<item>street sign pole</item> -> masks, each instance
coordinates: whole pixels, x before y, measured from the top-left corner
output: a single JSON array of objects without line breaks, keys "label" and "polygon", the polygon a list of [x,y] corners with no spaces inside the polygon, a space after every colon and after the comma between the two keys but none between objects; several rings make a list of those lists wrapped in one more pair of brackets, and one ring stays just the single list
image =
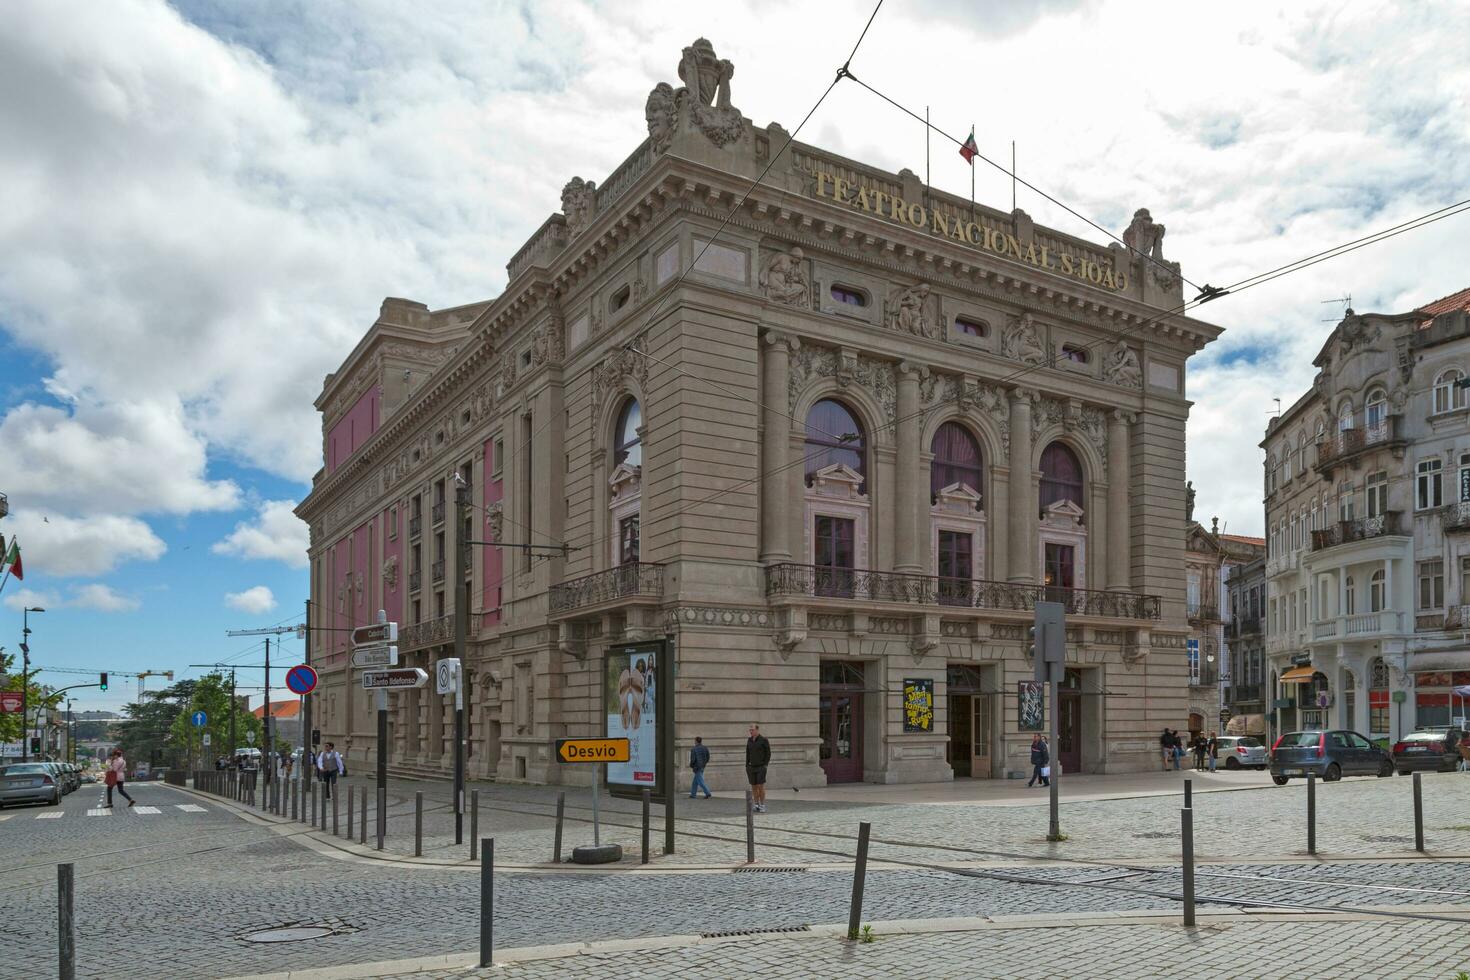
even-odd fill
[{"label": "street sign pole", "polygon": [[263,716],[264,729],[264,751],[262,757],[261,772],[262,786],[270,785],[273,766],[271,760],[273,755],[270,695],[270,637],[265,637],[264,673],[264,690],[265,696]]},{"label": "street sign pole", "polygon": [[468,555],[467,510],[469,503],[469,487],[459,483],[456,488],[455,562],[456,585],[454,609],[454,655],[457,666],[455,685],[454,757],[455,843],[462,844],[464,805],[464,766],[465,744],[462,667],[466,653],[466,639],[468,627],[469,589],[467,560]]},{"label": "street sign pole", "polygon": [[[379,804],[377,816],[378,832],[381,838],[385,814],[384,810],[387,784],[388,689],[379,689],[377,693],[376,783]],[[386,611],[378,610],[377,622],[384,625],[387,621]]]}]

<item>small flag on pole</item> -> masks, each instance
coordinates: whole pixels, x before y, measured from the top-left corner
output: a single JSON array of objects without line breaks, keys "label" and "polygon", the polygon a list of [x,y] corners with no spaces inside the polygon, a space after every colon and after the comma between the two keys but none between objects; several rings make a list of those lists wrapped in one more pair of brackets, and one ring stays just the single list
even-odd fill
[{"label": "small flag on pole", "polygon": [[24,576],[20,550],[17,539],[12,538],[9,552],[5,555],[3,563],[9,565],[9,574],[13,575],[17,580],[23,580]]},{"label": "small flag on pole", "polygon": [[975,139],[973,126],[971,132],[959,150],[960,155],[969,163],[973,164],[973,159],[978,153],[978,149]]}]

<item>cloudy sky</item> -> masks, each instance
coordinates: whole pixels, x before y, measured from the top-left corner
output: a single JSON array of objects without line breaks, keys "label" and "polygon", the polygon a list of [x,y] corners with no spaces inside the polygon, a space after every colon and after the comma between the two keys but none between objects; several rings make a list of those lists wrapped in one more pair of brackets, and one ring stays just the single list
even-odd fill
[{"label": "cloudy sky", "polygon": [[[733,100],[756,124],[796,125],[846,56],[871,8],[864,3],[563,3],[217,2],[11,0],[0,34],[0,350],[0,479],[26,554],[26,592],[5,586],[0,642],[15,651],[22,604],[48,607],[32,619],[35,658],[45,666],[133,671],[260,655],[225,629],[297,621],[305,595],[304,530],[289,513],[320,463],[320,427],[311,401],[390,294],[439,307],[492,297],[503,287],[505,261],[552,210],[568,177],[602,180],[644,136],[643,99],[657,81],[675,81],[680,48],[702,35],[736,65]],[[1021,174],[1118,233],[1140,205],[1168,226],[1165,251],[1194,282],[1228,283],[1470,196],[1470,62],[1456,38],[1470,37],[1470,6],[1454,2],[1257,5],[888,0],[851,68],[866,81],[959,135],[974,124],[981,151],[1003,160],[1016,140]],[[1205,307],[1227,333],[1192,365],[1189,464],[1203,518],[1217,513],[1233,532],[1260,532],[1258,441],[1276,396],[1288,403],[1309,384],[1312,358],[1349,292],[1357,310],[1400,311],[1469,285],[1470,217],[1459,217]],[[838,85],[801,138],[892,170],[924,167],[924,130],[851,83]],[[969,168],[936,137],[933,183],[966,194]],[[1023,189],[1018,202],[1039,221],[1098,240],[1099,234]],[[1009,179],[981,167],[979,199],[1007,208]],[[134,690],[114,683],[113,704]]]}]

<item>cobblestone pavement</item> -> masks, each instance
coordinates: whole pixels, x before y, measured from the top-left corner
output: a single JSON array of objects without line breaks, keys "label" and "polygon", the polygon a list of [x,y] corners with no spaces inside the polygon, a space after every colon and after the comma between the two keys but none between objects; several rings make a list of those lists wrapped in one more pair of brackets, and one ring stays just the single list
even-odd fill
[{"label": "cobblestone pavement", "polygon": [[[1038,793],[1035,805],[916,804],[780,801],[755,819],[759,861],[797,863],[850,859],[859,822],[872,822],[875,860],[942,861],[1048,858],[1178,861],[1180,796],[1063,803],[1061,822],[1066,842],[1047,843],[1045,794]],[[1306,855],[1305,784],[1298,780],[1277,788],[1262,774],[1263,788],[1195,794],[1193,807],[1197,859],[1246,860]],[[1413,850],[1412,783],[1407,777],[1367,778],[1317,784],[1317,852],[1331,856],[1408,853]],[[513,864],[539,864],[551,861],[556,788],[485,784],[480,786],[480,836],[495,836],[498,860]],[[734,865],[745,861],[743,798],[726,795],[711,800],[678,798],[678,854],[657,858],[660,865]],[[469,822],[466,817],[463,844],[454,845],[450,787],[444,782],[394,781],[384,849],[400,855],[413,854],[413,793],[424,793],[424,857],[449,860],[467,859]],[[1426,845],[1431,853],[1470,856],[1470,812],[1463,803],[1470,790],[1470,774],[1450,773],[1423,776]],[[637,863],[640,844],[640,803],[602,795],[603,840],[623,844],[626,864]],[[565,854],[576,844],[591,842],[591,804],[586,788],[566,790]],[[653,853],[662,851],[662,807],[653,806]],[[370,789],[367,777],[355,776],[348,785]],[[345,813],[338,824],[345,835]]]},{"label": "cobblestone pavement", "polygon": [[885,978],[909,975],[937,978],[1046,978],[1082,976],[1097,980],[1149,977],[1240,977],[1321,978],[1326,977],[1451,978],[1470,963],[1470,933],[1429,922],[1383,923],[1375,922],[1273,923],[1252,921],[1205,925],[1189,931],[1171,924],[1012,929],[877,937],[872,944],[855,944],[828,936],[789,937],[769,936],[650,951],[619,950],[476,969],[412,974],[423,980],[448,980],[491,976],[514,980],[574,976],[588,980],[646,978],[724,977],[750,975],[789,978]]}]

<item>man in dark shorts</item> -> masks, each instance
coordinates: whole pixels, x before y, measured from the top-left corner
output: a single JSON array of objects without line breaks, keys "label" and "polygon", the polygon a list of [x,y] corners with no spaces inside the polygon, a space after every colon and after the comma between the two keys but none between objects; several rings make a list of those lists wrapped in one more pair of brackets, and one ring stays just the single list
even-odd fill
[{"label": "man in dark shorts", "polygon": [[746,767],[748,780],[752,788],[753,810],[762,813],[766,812],[765,797],[765,786],[767,771],[771,755],[770,745],[767,739],[761,735],[758,724],[752,724],[749,729],[749,735],[746,748]]}]

